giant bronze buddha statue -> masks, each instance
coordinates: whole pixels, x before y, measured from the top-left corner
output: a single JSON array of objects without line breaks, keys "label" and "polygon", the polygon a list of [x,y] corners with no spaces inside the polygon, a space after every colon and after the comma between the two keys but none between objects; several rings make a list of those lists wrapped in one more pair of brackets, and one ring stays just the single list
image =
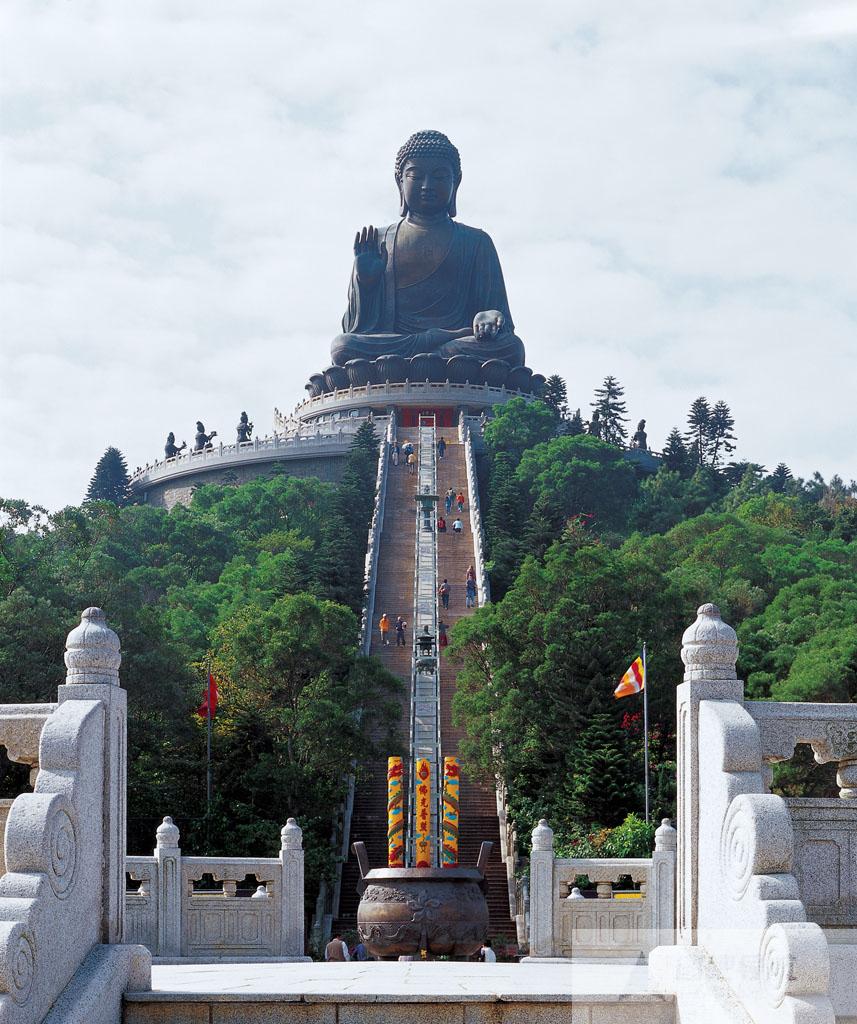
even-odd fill
[{"label": "giant bronze buddha statue", "polygon": [[354,263],[342,333],[332,341],[332,362],[339,367],[354,359],[374,360],[381,356],[398,355],[407,358],[423,353],[434,353],[445,359],[460,355],[474,356],[481,362],[498,358],[513,368],[524,365],[524,346],[514,332],[500,263],[492,240],[484,231],[456,222],[456,194],[462,177],[459,152],[442,132],[422,131],[412,135],[396,154],[395,177],[400,196],[400,220],[385,228],[363,227],[354,240]]}]

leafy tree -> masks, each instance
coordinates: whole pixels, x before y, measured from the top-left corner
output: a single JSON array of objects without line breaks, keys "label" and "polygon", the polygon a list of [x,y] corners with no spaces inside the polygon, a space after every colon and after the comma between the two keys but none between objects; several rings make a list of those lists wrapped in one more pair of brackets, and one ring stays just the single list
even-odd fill
[{"label": "leafy tree", "polygon": [[567,395],[567,388],[564,379],[556,373],[546,379],[542,394],[541,399],[553,412],[558,422],[564,419],[568,416]]},{"label": "leafy tree", "polygon": [[686,473],[689,463],[689,454],[678,428],[674,427],[668,436],[662,455],[664,466],[669,470],[682,475]]},{"label": "leafy tree", "polygon": [[595,390],[595,400],[592,404],[592,408],[599,413],[601,425],[600,438],[607,443],[617,445],[623,445],[627,438],[627,430],[625,426],[627,419],[627,409],[624,400],[624,390],[618,380],[611,376],[607,376],[601,387]]},{"label": "leafy tree", "polygon": [[620,529],[626,522],[630,508],[636,496],[637,486],[634,471],[621,452],[612,446],[587,435],[572,437],[561,437],[539,444],[524,453],[516,474],[535,502],[540,498],[564,519],[581,514],[592,515],[599,529]]},{"label": "leafy tree", "polygon": [[501,406],[495,406],[492,417],[485,426],[484,439],[489,451],[492,455],[501,452],[507,453],[516,464],[525,450],[554,436],[556,429],[555,413],[542,401],[529,402],[522,398],[515,398]]},{"label": "leafy tree", "polygon": [[109,501],[120,507],[127,505],[131,498],[130,479],[125,458],[117,448],[111,446],[107,448],[97,464],[86,493],[86,500],[91,501]]}]

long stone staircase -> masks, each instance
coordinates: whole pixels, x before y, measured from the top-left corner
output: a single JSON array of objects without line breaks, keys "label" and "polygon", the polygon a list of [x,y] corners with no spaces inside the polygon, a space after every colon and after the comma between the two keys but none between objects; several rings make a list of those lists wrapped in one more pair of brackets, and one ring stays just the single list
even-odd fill
[{"label": "long stone staircase", "polygon": [[[416,477],[409,474],[405,463],[389,467],[385,513],[381,539],[371,652],[404,681],[401,699],[402,716],[395,747],[386,752],[408,758],[408,726],[411,656],[414,567],[414,536]],[[493,780],[469,778],[465,771],[461,788],[460,861],[465,866],[475,865],[481,841],[490,840],[495,844],[486,874],[491,936],[513,939],[515,931],[510,915],[506,876],[499,852],[499,829]],[[350,841],[364,841],[372,866],[386,864],[386,758],[382,755],[376,765],[365,766],[356,784]],[[464,527],[461,536],[452,534],[455,507],[448,519],[447,531],[438,535],[438,579],[448,579],[452,588],[449,610],[438,612],[449,628],[471,611],[465,608],[465,582],[467,570],[475,559],[468,505],[460,517]],[[441,670],[441,739],[443,755],[458,755],[463,732],[452,724],[452,702],[455,691],[457,663],[444,655]],[[452,431],[445,431],[447,446],[444,458],[437,461],[437,487],[442,497],[450,486],[454,492],[463,491],[469,504],[463,444],[450,441]],[[358,868],[352,855],[343,867],[339,914],[335,927],[346,930],[356,927]],[[376,622],[385,610],[393,622],[400,613],[409,623],[406,648],[396,647],[392,632],[389,646],[382,648]],[[398,429],[399,441],[418,444],[418,428]]]}]

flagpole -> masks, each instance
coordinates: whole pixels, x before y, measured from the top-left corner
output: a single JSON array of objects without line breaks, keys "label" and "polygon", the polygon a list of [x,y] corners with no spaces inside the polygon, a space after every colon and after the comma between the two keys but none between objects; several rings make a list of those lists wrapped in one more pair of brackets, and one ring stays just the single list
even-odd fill
[{"label": "flagpole", "polygon": [[649,738],[648,715],[648,687],[646,642],[644,642],[642,648],[643,674],[643,705],[644,727],[644,780],[645,802],[645,822],[649,824],[650,814],[649,787]]}]

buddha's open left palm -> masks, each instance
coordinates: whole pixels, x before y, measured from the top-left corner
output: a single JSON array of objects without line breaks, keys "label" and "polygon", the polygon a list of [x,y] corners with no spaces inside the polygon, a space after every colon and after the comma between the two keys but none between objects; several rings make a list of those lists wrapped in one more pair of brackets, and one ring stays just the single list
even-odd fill
[{"label": "buddha's open left palm", "polygon": [[379,242],[379,231],[370,225],[357,232],[354,243],[355,263],[358,280],[363,284],[373,284],[378,281],[385,268],[387,255],[385,246]]}]

